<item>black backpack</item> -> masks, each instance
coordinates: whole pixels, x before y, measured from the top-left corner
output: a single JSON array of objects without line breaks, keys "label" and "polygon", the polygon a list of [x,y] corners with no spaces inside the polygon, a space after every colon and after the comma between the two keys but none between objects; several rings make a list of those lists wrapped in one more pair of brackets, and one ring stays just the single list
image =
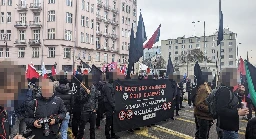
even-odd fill
[{"label": "black backpack", "polygon": [[191,99],[193,105],[195,106],[195,100],[197,93],[197,89],[199,89],[195,86],[193,87],[192,87],[190,99]]},{"label": "black backpack", "polygon": [[[213,89],[211,94],[206,98],[206,102],[208,106],[209,110],[210,113],[213,118],[216,119],[218,118],[217,109],[217,102],[219,90],[221,87],[217,88],[219,89]],[[230,96],[229,103],[231,103],[233,99],[234,96],[232,92],[229,90]]]}]

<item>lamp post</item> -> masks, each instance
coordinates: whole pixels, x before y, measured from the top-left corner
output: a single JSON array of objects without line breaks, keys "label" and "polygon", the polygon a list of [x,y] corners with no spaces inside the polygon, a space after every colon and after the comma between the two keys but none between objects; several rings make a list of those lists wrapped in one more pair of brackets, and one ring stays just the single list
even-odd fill
[{"label": "lamp post", "polygon": [[4,34],[4,42],[6,46],[5,57],[6,59],[7,57],[7,45],[8,47],[7,40],[7,34]]}]

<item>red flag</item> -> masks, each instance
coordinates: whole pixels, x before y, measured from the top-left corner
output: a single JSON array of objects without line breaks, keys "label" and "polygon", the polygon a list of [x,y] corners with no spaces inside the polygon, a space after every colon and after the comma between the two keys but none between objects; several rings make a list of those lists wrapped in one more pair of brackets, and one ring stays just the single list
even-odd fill
[{"label": "red flag", "polygon": [[88,74],[88,70],[85,69],[83,72],[83,74]]},{"label": "red flag", "polygon": [[26,78],[31,79],[35,77],[35,78],[39,78],[41,76],[39,74],[34,67],[31,66],[33,65],[28,64],[28,70],[27,68]]},{"label": "red flag", "polygon": [[159,25],[159,26],[152,36],[146,44],[145,44],[143,48],[146,48],[151,49],[156,42],[157,38],[159,35],[159,33],[161,25]]},{"label": "red flag", "polygon": [[242,58],[240,58],[239,66],[238,69],[242,75],[246,75],[245,67],[244,62]]},{"label": "red flag", "polygon": [[51,73],[52,71],[52,76],[56,75],[56,73],[55,66],[52,66]]},{"label": "red flag", "polygon": [[147,73],[150,73],[150,68],[147,68]]}]

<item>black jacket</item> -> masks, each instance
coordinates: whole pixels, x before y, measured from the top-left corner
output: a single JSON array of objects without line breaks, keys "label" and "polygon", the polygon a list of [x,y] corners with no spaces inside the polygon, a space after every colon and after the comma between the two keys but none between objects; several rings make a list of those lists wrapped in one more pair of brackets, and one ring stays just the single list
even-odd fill
[{"label": "black jacket", "polygon": [[[221,87],[220,89],[219,87],[217,98],[217,106],[216,104],[217,109],[217,113],[219,117],[218,120],[217,124],[221,129],[229,131],[238,131],[239,129],[239,117],[237,108],[239,107],[239,101],[235,94],[232,91],[232,90],[227,87]],[[230,102],[230,90],[232,93],[232,99]]]},{"label": "black jacket", "polygon": [[89,95],[83,87],[80,88],[80,101],[79,99],[81,106],[82,104],[82,111],[85,112],[90,112],[98,109],[98,100],[95,86],[93,84],[90,89],[90,93]]},{"label": "black jacket", "polygon": [[104,103],[106,103],[110,105],[113,110],[115,110],[115,92],[113,87],[114,86],[109,83],[107,83],[103,86],[102,90],[102,94],[104,97]]},{"label": "black jacket", "polygon": [[60,84],[59,86],[55,88],[55,96],[60,97],[63,101],[66,108],[67,112],[71,112],[74,100],[73,99],[73,93],[70,89],[69,86],[68,86],[65,84]]},{"label": "black jacket", "polygon": [[252,118],[252,119],[248,121],[246,129],[245,139],[256,139],[256,118]]},{"label": "black jacket", "polygon": [[[26,119],[25,117],[26,126],[32,129],[32,133],[34,134],[36,139],[38,138],[42,139],[46,137],[43,136],[43,128],[37,129],[39,128],[34,127],[34,121],[43,118],[50,118],[55,119],[55,124],[51,126],[50,125],[50,129],[53,133],[57,134],[59,129],[59,125],[58,125],[65,117],[67,112],[62,99],[58,97],[54,96],[52,98],[46,99],[42,97],[35,100],[30,102],[29,104],[27,112],[28,112]],[[36,103],[37,101],[37,105]],[[35,109],[36,107],[36,111]]]},{"label": "black jacket", "polygon": [[9,121],[8,122],[7,118],[8,120],[7,113],[1,105],[0,107],[0,126],[1,124],[0,129],[0,139],[9,139],[10,132],[10,128]]}]

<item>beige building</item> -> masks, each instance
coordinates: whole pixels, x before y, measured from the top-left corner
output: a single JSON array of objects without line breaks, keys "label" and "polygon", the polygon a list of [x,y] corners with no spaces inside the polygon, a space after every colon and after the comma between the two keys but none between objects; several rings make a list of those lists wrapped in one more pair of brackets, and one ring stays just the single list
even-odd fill
[{"label": "beige building", "polygon": [[[209,36],[206,36],[205,40],[205,48],[204,45],[204,36],[198,37],[187,37],[189,38],[183,37],[179,37],[176,39],[161,40],[161,54],[166,61],[168,61],[169,55],[174,63],[178,63],[181,57],[179,56],[184,55],[191,50],[196,49],[200,49],[212,62],[216,62],[217,58],[217,51],[219,55],[220,48],[217,44],[217,33],[214,34]],[[231,32],[229,29],[224,29],[224,38],[222,42],[221,43],[221,62],[222,68],[227,67],[236,67],[236,56],[237,50],[236,37],[236,33]]]},{"label": "beige building", "polygon": [[[106,63],[116,62],[120,65],[127,63],[130,31],[133,23],[136,25],[137,21],[137,4],[136,0],[53,0],[1,0],[0,7],[0,59],[10,59],[16,61],[20,65],[26,65],[32,62],[39,70],[43,61],[46,66],[46,69],[50,69],[55,62],[57,63],[57,70],[61,69],[71,71],[73,68],[73,51],[75,48],[75,69],[80,62],[79,58],[91,65],[92,63],[99,67]],[[7,41],[7,50],[5,46],[6,45],[5,40]]]}]

